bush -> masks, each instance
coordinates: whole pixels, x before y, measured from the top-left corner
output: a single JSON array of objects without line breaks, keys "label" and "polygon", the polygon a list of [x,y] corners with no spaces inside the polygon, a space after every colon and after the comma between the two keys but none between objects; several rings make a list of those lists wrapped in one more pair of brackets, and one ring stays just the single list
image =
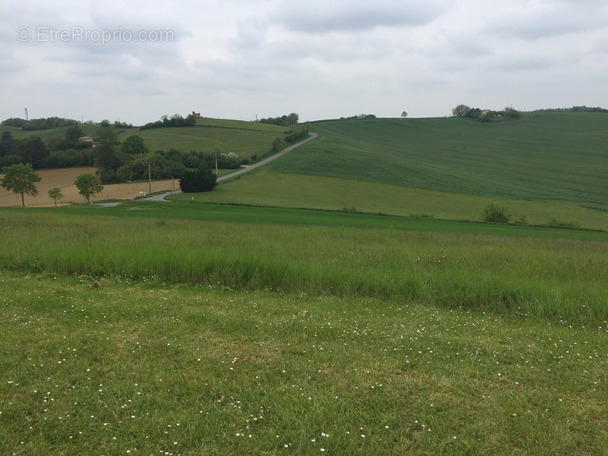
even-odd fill
[{"label": "bush", "polygon": [[497,223],[509,223],[511,215],[509,212],[507,207],[500,205],[495,202],[490,202],[482,212],[482,220],[486,222]]},{"label": "bush", "polygon": [[179,180],[180,188],[183,193],[193,193],[211,191],[216,185],[217,176],[213,174],[210,168],[206,167],[200,167],[194,170],[186,170],[183,175]]}]

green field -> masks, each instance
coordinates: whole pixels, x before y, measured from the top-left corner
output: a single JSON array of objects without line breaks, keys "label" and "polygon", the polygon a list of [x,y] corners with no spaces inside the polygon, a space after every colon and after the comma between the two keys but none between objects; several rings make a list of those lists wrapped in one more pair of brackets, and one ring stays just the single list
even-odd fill
[{"label": "green field", "polygon": [[[54,210],[0,209],[0,228],[5,237],[0,249],[0,454],[321,454],[536,454],[601,454],[608,444],[607,373],[608,242],[466,233],[435,233],[428,231],[349,226],[341,216],[367,219],[367,215],[310,211],[279,214],[254,208],[242,220],[258,212],[258,222],[208,221],[210,205],[134,203],[123,208],[77,207]],[[300,216],[317,224],[295,223]]]},{"label": "green field", "polygon": [[[367,121],[328,121],[313,123],[313,130],[321,136],[260,170],[228,183],[223,183],[212,193],[197,195],[196,200],[220,203],[341,210],[458,220],[479,220],[484,207],[493,200],[508,207],[514,221],[522,219],[533,225],[564,223],[591,229],[608,230],[608,182],[604,177],[608,171],[606,152],[608,145],[608,115],[584,113],[553,113],[549,114],[524,114],[520,121],[486,124],[455,118],[433,119],[382,119]],[[170,198],[177,201],[191,198],[179,195]]]},{"label": "green field", "polygon": [[134,134],[142,137],[147,147],[153,151],[175,149],[185,152],[194,151],[209,153],[217,152],[222,153],[236,153],[239,157],[249,159],[256,155],[258,159],[272,151],[272,143],[278,137],[284,137],[287,128],[251,122],[201,118],[197,120],[197,125],[190,127],[168,128],[153,129],[141,131],[137,129],[126,130],[119,135],[119,140],[121,141]]},{"label": "green field", "polygon": [[605,177],[608,166],[608,115],[592,113],[552,113],[548,114],[525,114],[517,121],[486,124],[459,118],[427,119],[382,119],[366,121],[327,121],[313,124],[313,130],[320,135],[319,139],[304,146],[271,165],[272,171],[363,180],[448,192],[522,199],[562,200],[589,205],[606,205],[608,182]]}]

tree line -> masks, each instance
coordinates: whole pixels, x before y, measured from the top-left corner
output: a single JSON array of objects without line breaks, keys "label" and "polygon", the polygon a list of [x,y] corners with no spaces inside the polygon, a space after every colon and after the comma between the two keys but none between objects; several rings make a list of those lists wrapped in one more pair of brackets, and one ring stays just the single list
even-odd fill
[{"label": "tree line", "polygon": [[597,107],[578,106],[574,106],[570,108],[554,108],[538,109],[531,112],[583,112],[604,113],[608,113],[608,109]]},{"label": "tree line", "polygon": [[35,169],[48,168],[61,168],[79,166],[92,166],[94,159],[92,147],[92,143],[78,140],[85,135],[79,125],[75,124],[69,127],[63,137],[59,136],[54,137],[45,142],[38,136],[31,136],[27,138],[15,138],[11,131],[4,131],[0,136],[0,166],[7,166],[18,163],[30,163]]},{"label": "tree line", "polygon": [[262,118],[258,121],[259,123],[275,125],[288,127],[289,126],[293,126],[298,124],[299,119],[299,115],[296,113],[290,113],[290,114],[277,117]]},{"label": "tree line", "polygon": [[[18,128],[24,131],[33,131],[69,127],[75,125],[81,125],[83,123],[76,120],[56,117],[48,117],[28,120],[20,118],[12,118],[6,119],[0,123],[0,126],[6,126]],[[115,121],[112,125],[118,128],[132,128],[134,125],[125,122]],[[108,126],[112,124],[107,120],[103,120],[101,123],[102,126]],[[94,123],[91,121],[84,122],[84,123],[90,125]]]},{"label": "tree line", "polygon": [[169,117],[165,115],[161,117],[161,120],[153,122],[148,123],[140,127],[140,131],[151,129],[159,128],[178,127],[187,127],[196,125],[196,118],[194,114],[190,114],[184,118],[180,114],[175,114],[169,118]]},{"label": "tree line", "polygon": [[452,109],[452,115],[455,117],[468,118],[475,119],[481,122],[491,122],[495,120],[513,120],[521,118],[521,113],[517,110],[511,107],[506,107],[502,110],[497,111],[491,110],[483,110],[479,108],[472,108],[464,104],[460,104]]}]

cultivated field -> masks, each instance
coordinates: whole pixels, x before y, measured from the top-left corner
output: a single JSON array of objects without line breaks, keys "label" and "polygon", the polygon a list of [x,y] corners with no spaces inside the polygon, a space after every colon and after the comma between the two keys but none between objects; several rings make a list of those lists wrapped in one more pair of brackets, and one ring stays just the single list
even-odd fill
[{"label": "cultivated field", "polygon": [[[85,202],[84,198],[79,194],[74,182],[77,176],[84,173],[90,173],[95,174],[96,169],[91,167],[71,168],[52,170],[43,170],[37,171],[41,178],[40,182],[36,184],[39,194],[35,197],[25,195],[25,205],[31,207],[54,206],[54,201],[48,197],[48,190],[59,186],[64,196],[57,204],[78,203]],[[140,183],[114,184],[104,186],[103,192],[91,198],[92,202],[111,199],[130,199],[149,193],[149,182]],[[0,207],[21,206],[20,196],[0,187]],[[152,192],[172,190],[172,180],[165,181],[152,181]],[[178,181],[174,183],[178,188]]]}]

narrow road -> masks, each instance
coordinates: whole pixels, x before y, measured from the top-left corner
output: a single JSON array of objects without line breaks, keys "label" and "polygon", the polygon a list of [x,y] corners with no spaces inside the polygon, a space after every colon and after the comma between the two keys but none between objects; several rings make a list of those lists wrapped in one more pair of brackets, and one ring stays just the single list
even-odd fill
[{"label": "narrow road", "polygon": [[[309,137],[297,143],[292,145],[273,155],[250,166],[246,167],[227,175],[216,178],[218,182],[238,176],[264,165],[282,156],[296,148],[318,137],[317,133],[309,133]],[[152,196],[153,197],[139,199],[139,201],[166,201],[165,197],[169,195],[181,193],[180,189],[175,191],[171,191],[164,194]]]}]

